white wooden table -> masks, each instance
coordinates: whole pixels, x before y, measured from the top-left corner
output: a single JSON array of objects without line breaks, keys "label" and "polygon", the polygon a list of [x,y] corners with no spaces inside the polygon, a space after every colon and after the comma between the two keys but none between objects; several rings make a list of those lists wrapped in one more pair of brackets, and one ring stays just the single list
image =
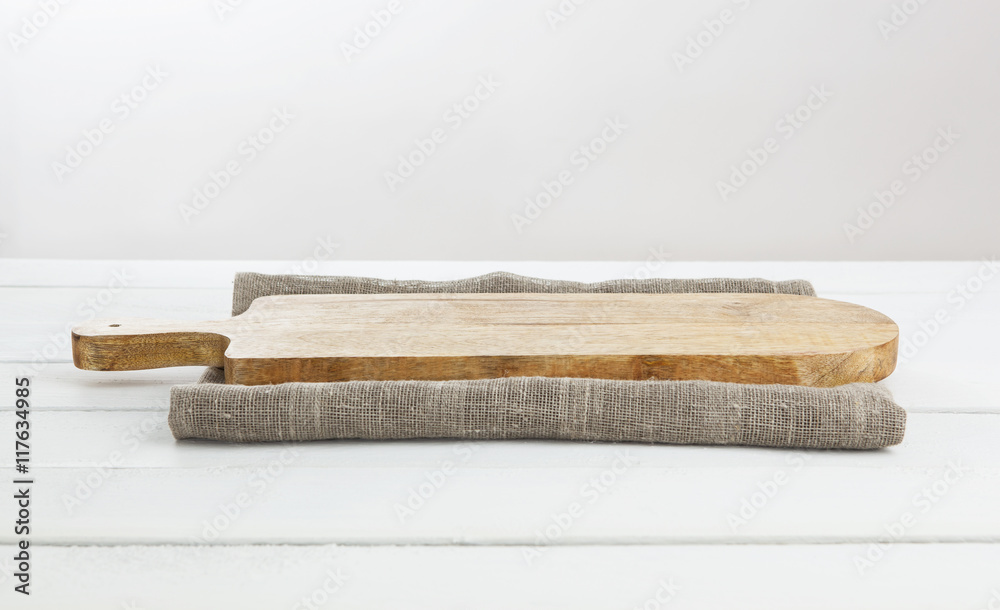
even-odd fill
[{"label": "white wooden table", "polygon": [[[218,318],[229,314],[232,274],[238,270],[289,272],[295,262],[93,262],[0,260],[0,489],[0,607],[79,608],[496,608],[529,607],[617,608],[1000,608],[1000,287],[999,270],[981,261],[954,263],[668,263],[421,263],[305,261],[297,265],[317,273],[448,280],[503,269],[527,275],[584,280],[653,275],[668,277],[748,276],[812,279],[820,295],[874,307],[898,321],[905,344],[920,344],[886,382],[910,415],[903,445],[876,452],[802,452],[764,449],[536,442],[336,442],[242,445],[173,440],[166,425],[169,386],[196,380],[199,368],[113,373],[78,372],[70,362],[68,327],[91,316]],[[27,373],[32,381],[31,597],[14,594],[14,379]]]}]

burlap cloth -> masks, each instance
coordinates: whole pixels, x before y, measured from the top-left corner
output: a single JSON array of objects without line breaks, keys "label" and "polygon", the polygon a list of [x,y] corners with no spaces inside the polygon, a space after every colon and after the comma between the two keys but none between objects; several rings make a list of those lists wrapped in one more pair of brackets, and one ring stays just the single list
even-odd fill
[{"label": "burlap cloth", "polygon": [[[196,438],[243,442],[351,439],[461,438],[466,439],[548,439],[811,448],[873,449],[901,443],[907,415],[882,385],[858,382],[834,388],[726,383],[707,381],[626,381],[601,379],[524,377],[460,381],[364,381],[321,383],[289,383],[266,386],[225,385],[221,369],[207,369],[198,383],[172,387],[169,424],[176,439]],[[256,297],[283,294],[472,293],[534,292],[651,293],[708,292],[774,293],[816,296],[811,283],[801,280],[776,282],[760,279],[623,279],[590,284],[523,277],[507,273],[495,273],[468,279],[441,282],[344,277],[270,275],[239,273],[234,286],[233,315],[242,314]]]}]

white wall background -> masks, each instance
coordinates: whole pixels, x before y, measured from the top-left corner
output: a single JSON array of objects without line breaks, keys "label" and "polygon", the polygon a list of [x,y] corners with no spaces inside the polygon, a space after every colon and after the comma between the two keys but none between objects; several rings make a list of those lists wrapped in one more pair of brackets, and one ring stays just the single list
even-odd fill
[{"label": "white wall background", "polygon": [[[988,0],[816,0],[716,0],[712,1],[562,0],[566,21],[549,23],[560,0],[396,0],[398,11],[358,54],[348,58],[343,49],[390,1],[205,0],[5,0],[0,30],[0,257],[171,258],[303,258],[325,239],[336,243],[336,259],[643,259],[651,248],[681,259],[892,259],[975,258],[997,254],[1000,142],[1000,3]],[[384,176],[437,128],[444,134],[432,155],[393,191]],[[511,220],[561,172],[573,182],[519,233]],[[773,137],[767,162],[724,200],[717,184]],[[287,109],[295,118],[251,159],[240,143],[266,126],[274,109]],[[606,120],[616,118],[628,127],[585,167],[573,153],[600,136]],[[844,223],[858,224],[858,211],[898,180],[896,201],[848,238]],[[181,213],[226,165],[240,170],[197,215]],[[458,128],[448,109],[475,93],[481,77],[499,83]],[[719,32],[692,62],[679,67],[677,53],[698,53],[688,40],[706,29],[705,19]],[[802,110],[814,88],[826,88],[830,99]],[[809,118],[792,130],[781,118],[797,111]],[[942,128],[959,136],[929,152]],[[107,131],[89,150],[84,132]],[[159,68],[161,82],[143,76]]]}]

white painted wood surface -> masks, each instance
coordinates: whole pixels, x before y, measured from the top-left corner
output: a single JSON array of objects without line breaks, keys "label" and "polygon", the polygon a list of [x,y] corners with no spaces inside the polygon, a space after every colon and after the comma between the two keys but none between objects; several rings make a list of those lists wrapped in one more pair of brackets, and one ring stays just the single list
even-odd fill
[{"label": "white painted wood surface", "polygon": [[[33,591],[29,601],[12,593],[14,503],[4,491],[0,509],[0,606],[5,607],[73,608],[289,608],[326,607],[721,607],[986,607],[1000,605],[1000,321],[1000,286],[987,263],[668,263],[659,263],[103,262],[2,260],[0,269],[0,437],[12,437],[14,376],[33,377]],[[880,310],[899,322],[903,340],[921,344],[886,382],[910,415],[903,445],[878,452],[800,452],[760,449],[539,442],[465,443],[434,441],[237,445],[173,440],[166,426],[169,386],[197,380],[198,368],[105,374],[74,370],[69,360],[67,326],[95,314],[207,319],[227,316],[233,271],[293,272],[296,268],[315,273],[446,279],[498,270],[587,281],[651,274],[666,277],[749,276],[811,279],[823,297],[847,300]],[[13,452],[0,452],[4,488],[11,490]]]}]

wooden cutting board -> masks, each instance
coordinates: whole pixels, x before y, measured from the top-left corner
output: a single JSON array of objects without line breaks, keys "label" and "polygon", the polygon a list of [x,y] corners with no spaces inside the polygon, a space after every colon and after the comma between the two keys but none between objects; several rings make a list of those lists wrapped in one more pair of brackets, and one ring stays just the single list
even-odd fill
[{"label": "wooden cutting board", "polygon": [[73,360],[79,368],[94,370],[129,370],[191,365],[224,366],[227,383],[254,385],[298,381],[474,379],[513,376],[553,376],[625,379],[698,379],[750,383],[778,383],[828,387],[858,381],[872,382],[886,377],[895,368],[898,326],[885,315],[858,305],[813,297],[767,294],[390,294],[384,295],[305,295],[258,297],[244,314],[225,320],[200,322],[122,319],[92,321],[73,329]]}]

